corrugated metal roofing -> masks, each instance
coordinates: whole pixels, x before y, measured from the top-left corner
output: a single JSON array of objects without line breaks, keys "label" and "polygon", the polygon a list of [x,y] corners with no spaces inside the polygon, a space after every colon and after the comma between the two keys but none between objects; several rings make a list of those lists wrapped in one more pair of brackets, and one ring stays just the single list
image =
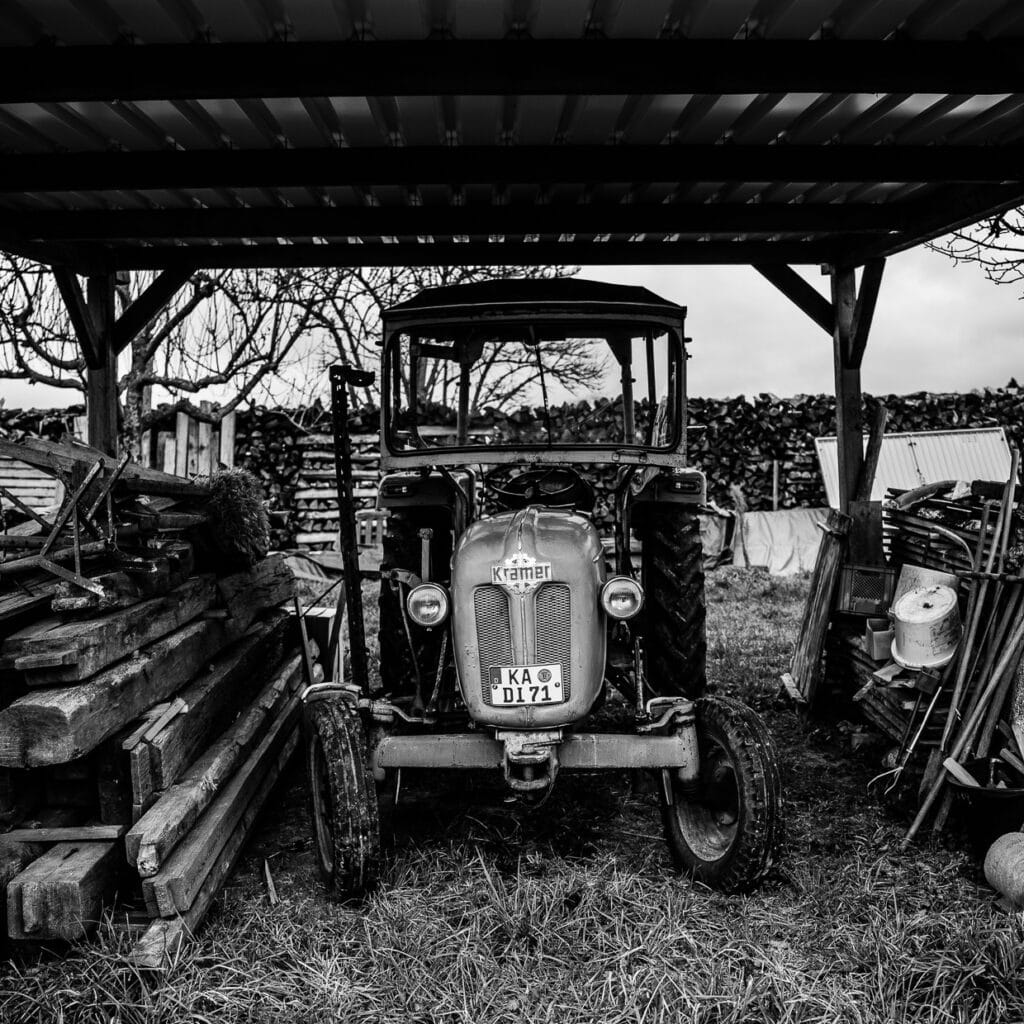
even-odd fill
[{"label": "corrugated metal roofing", "polygon": [[0,8],[0,243],[7,249],[83,268],[342,263],[469,263],[865,262],[1024,200],[1024,5],[1017,0],[629,0],[46,0],[7,0]]},{"label": "corrugated metal roofing", "polygon": [[[973,480],[1006,481],[1010,470],[1011,454],[1003,427],[969,429],[886,435],[883,440],[871,500],[882,500],[889,487],[908,489],[945,480]],[[837,437],[824,437],[814,440],[829,503],[833,508],[839,505],[839,487]]]}]

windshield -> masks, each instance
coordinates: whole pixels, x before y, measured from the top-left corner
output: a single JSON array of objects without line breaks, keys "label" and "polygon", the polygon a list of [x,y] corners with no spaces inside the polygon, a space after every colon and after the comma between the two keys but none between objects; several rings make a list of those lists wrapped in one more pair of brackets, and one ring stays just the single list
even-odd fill
[{"label": "windshield", "polygon": [[396,453],[438,448],[501,447],[635,447],[673,451],[679,440],[682,398],[680,341],[677,334],[660,325],[573,322],[557,324],[508,324],[423,326],[391,337],[386,360],[386,418],[389,448]]}]

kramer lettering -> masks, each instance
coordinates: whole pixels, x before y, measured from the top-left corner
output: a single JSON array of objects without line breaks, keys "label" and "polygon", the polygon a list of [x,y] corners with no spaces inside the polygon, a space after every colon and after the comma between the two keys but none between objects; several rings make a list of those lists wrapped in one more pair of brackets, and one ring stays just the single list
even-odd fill
[{"label": "kramer lettering", "polygon": [[551,570],[551,563],[536,563],[532,565],[514,565],[500,564],[492,566],[492,582],[497,585],[510,586],[523,585],[534,586],[543,582],[548,582],[552,579]]}]

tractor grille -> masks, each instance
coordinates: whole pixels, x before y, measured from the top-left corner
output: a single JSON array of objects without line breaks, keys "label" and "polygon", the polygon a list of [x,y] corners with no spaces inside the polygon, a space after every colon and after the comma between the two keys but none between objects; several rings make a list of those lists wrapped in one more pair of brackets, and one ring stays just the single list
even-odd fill
[{"label": "tractor grille", "polygon": [[[537,628],[534,661],[539,664],[562,664],[563,694],[565,701],[571,697],[571,607],[570,586],[562,583],[548,583],[541,586],[534,597]],[[497,665],[510,665],[517,663],[512,650],[508,597],[499,586],[483,585],[476,588],[474,598],[480,677],[484,704],[491,705],[489,667]]]},{"label": "tractor grille", "polygon": [[542,584],[536,599],[536,618],[537,626],[536,649],[536,663],[541,664],[560,663],[562,668],[563,698],[567,701],[571,695],[571,657],[572,643],[570,587],[563,583]]},{"label": "tractor grille", "polygon": [[480,675],[484,704],[492,705],[488,671],[491,666],[513,664],[513,658],[507,596],[499,586],[486,585],[475,588],[474,605],[480,665]]}]

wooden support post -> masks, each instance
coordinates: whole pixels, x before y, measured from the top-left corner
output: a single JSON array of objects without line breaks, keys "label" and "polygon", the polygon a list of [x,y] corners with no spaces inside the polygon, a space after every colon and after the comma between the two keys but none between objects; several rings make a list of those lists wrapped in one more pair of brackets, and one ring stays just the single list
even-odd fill
[{"label": "wooden support post", "polygon": [[833,337],[839,482],[839,507],[842,512],[848,512],[851,500],[855,497],[863,463],[863,448],[861,403],[862,399],[860,361],[853,347],[854,320],[856,308],[856,282],[853,268],[832,267],[830,271],[832,287],[832,303],[835,315]]},{"label": "wooden support post", "polygon": [[88,278],[88,308],[95,336],[98,366],[87,369],[87,439],[89,444],[107,454],[116,456],[118,447],[118,428],[117,359],[112,337],[115,315],[115,275],[108,274]]}]

